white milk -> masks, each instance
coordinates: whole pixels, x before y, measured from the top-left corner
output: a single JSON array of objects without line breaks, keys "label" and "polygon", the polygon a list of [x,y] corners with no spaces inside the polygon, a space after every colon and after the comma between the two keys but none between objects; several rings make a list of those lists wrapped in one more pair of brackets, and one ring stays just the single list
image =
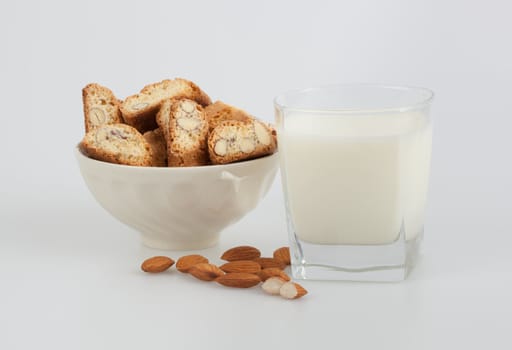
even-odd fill
[{"label": "white milk", "polygon": [[431,126],[426,114],[419,112],[392,114],[336,116],[332,115],[315,115],[297,112],[285,118],[285,125],[280,121],[279,145],[282,158],[283,183],[287,194],[287,203],[298,238],[307,242],[323,244],[382,244],[396,241],[403,221],[407,241],[415,238],[423,228],[431,149]]}]

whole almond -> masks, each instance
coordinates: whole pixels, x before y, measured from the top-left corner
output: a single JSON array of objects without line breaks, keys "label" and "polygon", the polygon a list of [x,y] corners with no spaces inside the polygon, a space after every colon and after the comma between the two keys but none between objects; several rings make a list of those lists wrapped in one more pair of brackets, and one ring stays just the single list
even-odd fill
[{"label": "whole almond", "polygon": [[176,264],[176,269],[181,272],[186,273],[188,273],[191,267],[198,264],[203,263],[208,263],[208,259],[200,255],[187,255],[179,258]]},{"label": "whole almond", "polygon": [[301,297],[308,293],[307,292],[301,285],[293,282],[285,282],[281,287],[279,293],[282,297],[289,299],[296,299]]},{"label": "whole almond", "polygon": [[212,281],[221,276],[224,275],[224,271],[215,265],[207,263],[200,263],[191,267],[188,271],[188,273],[200,280],[207,281]]},{"label": "whole almond", "polygon": [[168,269],[174,264],[174,260],[168,257],[164,256],[156,256],[149,258],[144,261],[141,266],[141,269],[146,272],[153,273],[157,273],[162,272]]},{"label": "whole almond", "polygon": [[291,265],[291,261],[289,247],[282,247],[278,249],[276,249],[273,253],[273,257],[282,261],[287,265]]},{"label": "whole almond", "polygon": [[278,277],[271,277],[265,281],[262,285],[262,288],[266,293],[274,295],[279,295],[281,287],[286,283],[286,281]]},{"label": "whole almond", "polygon": [[230,249],[224,252],[221,257],[222,260],[230,261],[247,260],[252,260],[261,256],[261,252],[257,248],[250,246],[239,246]]},{"label": "whole almond", "polygon": [[238,260],[236,261],[232,261],[224,264],[220,266],[220,269],[227,273],[240,272],[255,274],[256,274],[261,271],[261,267],[257,262],[250,260]]},{"label": "whole almond", "polygon": [[290,277],[282,270],[278,268],[265,268],[267,269],[263,269],[258,273],[257,273],[261,280],[265,281],[271,277],[278,277],[284,280],[285,281],[290,281]]},{"label": "whole almond", "polygon": [[265,257],[258,257],[260,258],[252,259],[260,265],[262,269],[271,268],[278,268],[282,270],[286,268],[286,264],[281,260],[273,258]]},{"label": "whole almond", "polygon": [[260,283],[260,279],[257,275],[253,274],[245,273],[240,273],[227,273],[224,275],[217,278],[216,280],[219,284],[230,287],[239,288],[249,288],[255,286]]}]

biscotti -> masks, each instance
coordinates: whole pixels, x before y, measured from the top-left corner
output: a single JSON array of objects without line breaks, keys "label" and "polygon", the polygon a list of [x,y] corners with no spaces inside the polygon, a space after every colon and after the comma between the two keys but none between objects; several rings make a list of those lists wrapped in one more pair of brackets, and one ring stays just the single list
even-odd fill
[{"label": "biscotti", "polygon": [[193,83],[185,79],[177,78],[172,80],[168,79],[145,86],[139,93],[128,97],[123,101],[118,100],[112,91],[96,83],[87,84],[82,91],[86,135],[79,147],[89,157],[113,163],[159,167],[176,167],[199,166],[211,164],[223,164],[251,159],[273,153],[277,147],[276,129],[240,109],[220,101],[212,104],[209,96]]},{"label": "biscotti", "polygon": [[88,156],[95,159],[107,162],[119,164],[139,166],[150,166],[152,161],[152,154],[151,147],[143,136],[133,127],[123,124],[105,124],[87,132],[80,144],[81,151]]},{"label": "biscotti", "polygon": [[223,121],[228,120],[236,120],[248,122],[255,118],[253,118],[246,112],[242,110],[227,104],[221,101],[216,101],[216,102],[205,107],[205,112],[208,119],[209,127],[210,132],[218,125]]},{"label": "biscotti", "polygon": [[167,147],[165,138],[163,132],[161,128],[156,129],[151,131],[147,131],[147,132],[143,134],[144,137],[149,144],[151,148],[152,152],[152,166],[159,167],[167,167]]},{"label": "biscotti", "polygon": [[177,78],[173,80],[166,79],[160,82],[145,86],[138,94],[127,97],[123,102],[120,107],[123,119],[128,124],[136,128],[142,133],[157,128],[157,123],[155,118],[162,102],[171,98],[187,98],[195,101],[202,106],[210,105],[211,101],[208,95],[202,91],[199,87],[190,81],[183,79]]},{"label": "biscotti", "polygon": [[209,161],[207,146],[208,128],[208,122],[202,106],[193,100],[184,98],[180,99],[172,99],[164,101],[157,116],[157,121],[164,134],[167,144],[167,148],[168,166],[177,166],[177,167],[206,165]]},{"label": "biscotti", "polygon": [[273,153],[276,148],[276,143],[272,128],[262,122],[255,120],[248,122],[233,120],[228,120],[220,123],[210,134],[208,138],[208,148],[210,160],[214,164],[222,164],[255,158]]},{"label": "biscotti", "polygon": [[122,119],[119,105],[121,105],[110,89],[95,83],[90,83],[82,89],[82,95],[84,114],[85,128],[86,132],[105,124],[122,123]]}]

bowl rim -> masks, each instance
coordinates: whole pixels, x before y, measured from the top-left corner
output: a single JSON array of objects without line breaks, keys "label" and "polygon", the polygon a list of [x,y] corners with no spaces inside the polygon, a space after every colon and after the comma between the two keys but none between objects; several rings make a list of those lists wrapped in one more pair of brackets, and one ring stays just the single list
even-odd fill
[{"label": "bowl rim", "polygon": [[261,157],[232,163],[215,165],[190,166],[188,167],[166,167],[144,166],[137,166],[111,163],[99,160],[89,157],[83,153],[78,144],[74,149],[75,156],[79,159],[102,167],[114,169],[128,169],[137,171],[156,172],[190,172],[200,170],[214,171],[223,170],[227,170],[240,167],[246,165],[251,165],[271,160],[277,158],[278,154],[278,150],[271,154]]}]

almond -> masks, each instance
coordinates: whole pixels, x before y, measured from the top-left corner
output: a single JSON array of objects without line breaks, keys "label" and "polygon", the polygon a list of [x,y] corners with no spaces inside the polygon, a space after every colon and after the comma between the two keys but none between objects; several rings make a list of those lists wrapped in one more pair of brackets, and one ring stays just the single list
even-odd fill
[{"label": "almond", "polygon": [[286,283],[286,281],[278,277],[270,277],[262,284],[262,288],[266,293],[274,295],[279,295],[281,287]]},{"label": "almond", "polygon": [[168,269],[174,264],[174,260],[168,257],[164,256],[156,256],[149,258],[144,261],[141,266],[141,269],[146,272],[153,273],[157,273],[162,272]]},{"label": "almond", "polygon": [[262,144],[266,146],[266,145],[270,145],[271,141],[271,132],[264,125],[259,122],[255,121],[254,124],[254,129],[257,140]]},{"label": "almond", "polygon": [[149,103],[140,103],[133,105],[131,108],[136,111],[146,108],[148,105],[149,107]]},{"label": "almond", "polygon": [[241,273],[237,272],[235,273],[228,273],[224,275],[217,278],[216,280],[219,284],[230,287],[239,288],[249,288],[254,286],[260,283],[260,279],[257,275],[248,273]]},{"label": "almond", "polygon": [[291,261],[289,247],[282,247],[280,248],[275,250],[273,254],[273,257],[282,261],[287,265],[291,265]]},{"label": "almond", "polygon": [[301,285],[293,282],[285,282],[281,287],[279,293],[282,297],[289,299],[296,299],[301,297],[308,293],[307,292]]},{"label": "almond", "polygon": [[278,268],[282,270],[286,268],[286,264],[281,260],[273,258],[267,257],[258,257],[260,258],[252,259],[260,265],[262,269],[271,268]]},{"label": "almond", "polygon": [[238,246],[225,251],[221,257],[222,260],[230,261],[245,260],[252,260],[261,256],[261,252],[257,248],[250,246]]},{"label": "almond", "polygon": [[221,140],[217,141],[214,147],[214,153],[220,156],[225,156],[227,153],[228,142],[224,139],[219,139]]},{"label": "almond", "polygon": [[261,267],[257,262],[250,260],[236,260],[238,261],[233,261],[226,263],[221,266],[220,265],[220,269],[227,273],[240,272],[247,273],[256,274],[261,271]]},{"label": "almond", "polygon": [[278,268],[265,268],[267,269],[263,269],[258,273],[257,273],[261,280],[265,281],[271,277],[278,277],[284,280],[285,281],[290,281],[291,279],[284,271]]},{"label": "almond", "polygon": [[189,274],[190,274],[200,280],[207,281],[212,281],[221,276],[225,274],[220,268],[215,265],[207,263],[200,263],[193,266],[188,270]]},{"label": "almond", "polygon": [[91,122],[96,125],[100,125],[106,122],[106,118],[105,113],[101,108],[95,107],[90,109]]},{"label": "almond", "polygon": [[179,258],[176,264],[176,267],[178,271],[185,273],[189,272],[190,268],[200,263],[208,263],[208,259],[200,255],[187,255]]}]

